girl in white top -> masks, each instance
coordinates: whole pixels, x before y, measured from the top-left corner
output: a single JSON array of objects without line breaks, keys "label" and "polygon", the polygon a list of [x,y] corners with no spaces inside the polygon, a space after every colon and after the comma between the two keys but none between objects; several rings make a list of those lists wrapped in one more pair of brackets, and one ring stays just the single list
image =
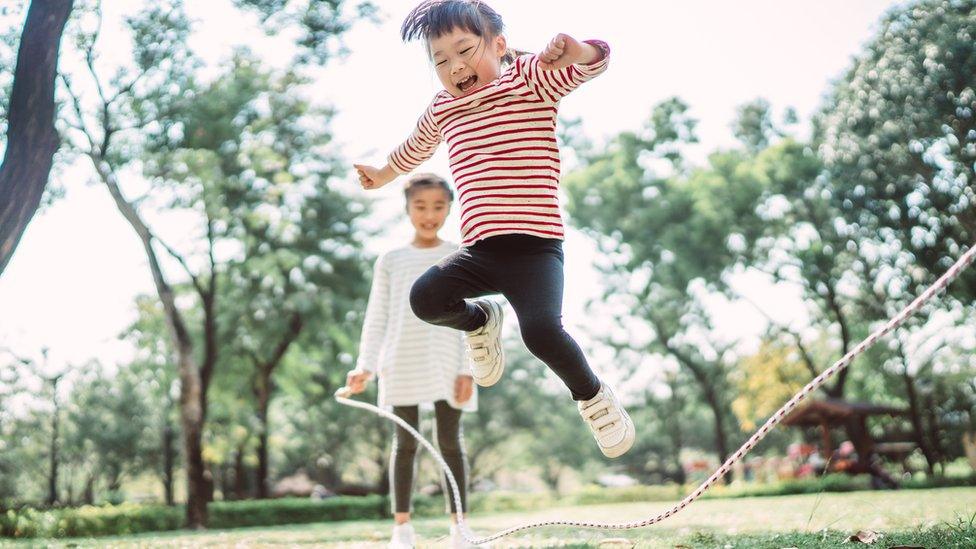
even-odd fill
[{"label": "girl in white top", "polygon": [[[378,406],[391,406],[394,413],[416,428],[419,423],[419,406],[434,404],[439,449],[459,484],[463,513],[466,507],[466,462],[460,421],[462,410],[473,411],[477,409],[477,397],[465,356],[462,332],[424,322],[412,313],[409,303],[409,294],[414,281],[431,266],[457,250],[457,246],[439,238],[438,232],[448,215],[454,194],[445,180],[433,174],[420,174],[410,179],[404,188],[408,216],[415,229],[413,241],[408,245],[383,254],[376,262],[356,368],[347,374],[347,384],[354,393],[362,392],[370,379],[377,374],[379,378]],[[414,534],[410,522],[411,496],[418,443],[406,430],[397,426],[390,469],[395,525],[390,547],[413,547]],[[455,524],[451,531],[453,547],[465,546],[465,542]],[[454,522],[458,511],[449,491],[445,490]]]}]

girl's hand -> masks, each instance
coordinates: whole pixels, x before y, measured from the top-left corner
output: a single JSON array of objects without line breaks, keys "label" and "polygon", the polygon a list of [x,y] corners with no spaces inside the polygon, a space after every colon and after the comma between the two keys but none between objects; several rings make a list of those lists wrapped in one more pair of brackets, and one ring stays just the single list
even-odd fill
[{"label": "girl's hand", "polygon": [[539,55],[539,68],[546,71],[559,70],[575,63],[589,64],[599,60],[603,55],[601,51],[591,44],[583,43],[564,33],[558,33],[549,43]]},{"label": "girl's hand", "polygon": [[371,166],[359,164],[354,164],[359,178],[359,181],[363,188],[367,190],[378,189],[396,178],[396,174],[388,164],[383,167],[378,169]]},{"label": "girl's hand", "polygon": [[468,401],[471,397],[473,393],[473,378],[469,375],[460,375],[456,377],[454,388],[454,399],[458,404],[462,404]]},{"label": "girl's hand", "polygon": [[368,382],[373,376],[372,372],[360,369],[356,369],[347,373],[346,385],[350,390],[351,394],[357,394],[365,391]]}]

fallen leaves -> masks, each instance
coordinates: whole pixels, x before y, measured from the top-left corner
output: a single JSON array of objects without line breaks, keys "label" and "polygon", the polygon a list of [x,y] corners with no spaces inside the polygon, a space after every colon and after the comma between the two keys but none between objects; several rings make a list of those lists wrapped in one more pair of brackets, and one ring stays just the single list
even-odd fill
[{"label": "fallen leaves", "polygon": [[882,534],[873,531],[861,530],[851,536],[845,541],[850,542],[854,542],[868,544],[872,544],[881,539]]}]

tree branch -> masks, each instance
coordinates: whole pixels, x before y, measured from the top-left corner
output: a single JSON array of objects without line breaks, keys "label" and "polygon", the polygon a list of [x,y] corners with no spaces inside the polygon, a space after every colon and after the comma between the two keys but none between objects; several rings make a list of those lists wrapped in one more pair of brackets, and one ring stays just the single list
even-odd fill
[{"label": "tree branch", "polygon": [[796,347],[800,353],[803,363],[812,377],[819,375],[819,372],[815,365],[811,355],[802,340],[801,336],[796,332],[785,325],[777,322],[769,314],[750,298],[739,292],[735,292],[736,296],[752,306],[758,312],[766,318],[772,328],[782,334],[789,335],[793,340]]},{"label": "tree branch", "polygon": [[66,91],[71,99],[71,104],[75,115],[77,119],[77,125],[68,123],[74,128],[80,131],[86,138],[88,142],[88,150],[92,152],[95,148],[95,140],[84,120],[84,116],[80,98],[75,92],[67,75],[63,73],[58,73],[61,80]]},{"label": "tree branch", "polygon": [[184,257],[180,254],[157,235],[151,232],[150,235],[152,239],[160,244],[168,254],[176,260],[183,268],[186,273],[190,278],[193,285],[199,295],[203,298],[205,294],[205,290],[200,281],[198,276],[193,273]]}]

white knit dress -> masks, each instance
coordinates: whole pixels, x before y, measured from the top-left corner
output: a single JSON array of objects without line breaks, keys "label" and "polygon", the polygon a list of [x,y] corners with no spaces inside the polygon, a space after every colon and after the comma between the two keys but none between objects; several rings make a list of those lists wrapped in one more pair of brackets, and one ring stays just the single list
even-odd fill
[{"label": "white knit dress", "polygon": [[421,248],[410,245],[390,251],[380,256],[376,262],[361,339],[357,367],[378,374],[378,406],[383,407],[414,405],[429,405],[438,400],[446,400],[452,407],[472,412],[477,409],[477,389],[468,401],[460,406],[454,399],[454,386],[457,375],[470,375],[465,355],[463,332],[455,329],[432,325],[421,320],[413,314],[409,302],[410,290],[415,280],[439,260],[457,250],[457,244],[445,242],[435,247]]}]

